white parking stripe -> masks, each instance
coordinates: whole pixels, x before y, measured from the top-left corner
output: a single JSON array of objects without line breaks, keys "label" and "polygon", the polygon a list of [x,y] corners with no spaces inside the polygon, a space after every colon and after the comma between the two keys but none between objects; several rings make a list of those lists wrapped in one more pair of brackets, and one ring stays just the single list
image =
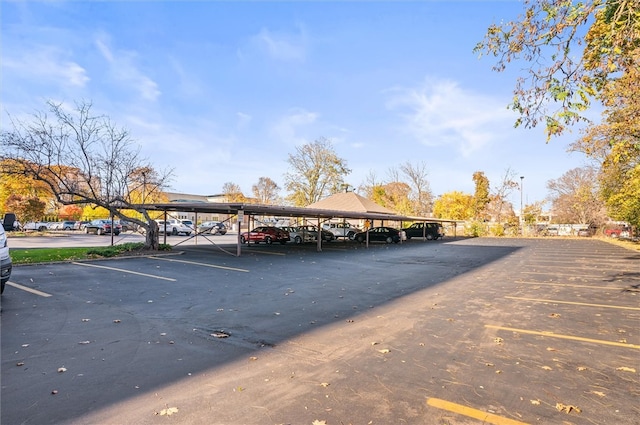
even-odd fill
[{"label": "white parking stripe", "polygon": [[216,268],[227,270],[243,272],[249,272],[249,270],[237,268],[222,266],[205,263],[184,260],[180,260],[168,258],[151,256],[147,258],[152,258],[158,260],[173,262],[177,262],[181,263],[207,267]]},{"label": "white parking stripe", "polygon": [[18,289],[38,295],[44,297],[50,297],[53,295],[38,290],[21,285],[10,281],[9,280],[6,284]]},{"label": "white parking stripe", "polygon": [[76,262],[72,262],[72,264],[81,266],[98,268],[121,272],[126,273],[138,275],[152,278],[166,280],[174,282],[176,281],[176,279],[159,276],[148,274],[133,271],[122,269],[92,264],[82,263]]}]

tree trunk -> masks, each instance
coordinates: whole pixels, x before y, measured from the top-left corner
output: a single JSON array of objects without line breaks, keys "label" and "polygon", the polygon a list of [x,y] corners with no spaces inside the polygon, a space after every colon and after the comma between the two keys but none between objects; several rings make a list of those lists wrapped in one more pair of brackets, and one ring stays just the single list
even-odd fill
[{"label": "tree trunk", "polygon": [[155,251],[159,250],[159,234],[158,229],[159,229],[157,224],[154,220],[150,220],[148,224],[148,228],[146,229],[145,240],[145,244],[144,248],[148,250],[155,250]]}]

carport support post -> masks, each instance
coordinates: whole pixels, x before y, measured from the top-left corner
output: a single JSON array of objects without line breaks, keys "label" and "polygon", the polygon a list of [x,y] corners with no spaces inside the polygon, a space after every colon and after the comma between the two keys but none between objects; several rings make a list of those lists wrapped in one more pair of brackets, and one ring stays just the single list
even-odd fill
[{"label": "carport support post", "polygon": [[321,252],[322,250],[322,239],[323,239],[322,235],[322,231],[320,218],[318,215],[317,220],[317,252]]},{"label": "carport support post", "polygon": [[238,230],[237,237],[237,256],[239,257],[241,254],[241,247],[242,243],[241,242],[242,224],[244,220],[244,211],[241,209],[237,211],[237,222],[238,220],[237,226]]}]

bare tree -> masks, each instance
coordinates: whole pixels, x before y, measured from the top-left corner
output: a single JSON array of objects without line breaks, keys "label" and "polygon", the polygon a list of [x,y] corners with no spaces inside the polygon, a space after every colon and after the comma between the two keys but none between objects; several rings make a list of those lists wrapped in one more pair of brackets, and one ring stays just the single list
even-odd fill
[{"label": "bare tree", "polygon": [[598,178],[597,180],[598,173],[596,169],[592,167],[584,167],[580,168],[575,168],[564,173],[560,178],[547,181],[547,188],[551,192],[550,197],[555,222],[594,224],[598,224],[602,222],[606,215],[604,202],[599,197]]},{"label": "bare tree", "polygon": [[374,188],[382,184],[382,182],[378,180],[376,173],[372,170],[370,170],[366,177],[364,181],[359,185],[358,190],[361,195],[369,199],[373,199]]},{"label": "bare tree", "polygon": [[[116,127],[107,117],[91,115],[92,104],[87,102],[75,103],[75,109],[69,109],[64,104],[47,101],[49,115],[45,112],[36,112],[30,121],[24,121],[11,119],[12,131],[2,131],[0,158],[4,174],[27,177],[45,184],[58,203],[65,205],[91,205],[107,209],[111,216],[131,220],[144,228],[146,232],[145,248],[158,250],[158,227],[146,210],[136,205],[139,186],[137,177],[142,169],[149,170],[145,183],[149,197],[166,187],[171,177],[172,171],[157,172],[145,159],[140,157],[139,148],[135,146],[127,130]],[[134,217],[133,210],[143,216],[144,220]]]},{"label": "bare tree", "polygon": [[490,202],[487,209],[490,214],[497,222],[501,222],[506,207],[510,208],[511,210],[506,211],[507,216],[512,214],[512,208],[507,200],[512,191],[519,188],[519,183],[515,180],[517,173],[509,167],[505,171],[499,184],[500,185],[495,186],[490,197]]},{"label": "bare tree", "polygon": [[246,198],[243,193],[239,185],[235,183],[231,182],[227,182],[223,184],[222,192],[224,195],[227,202],[245,202]]},{"label": "bare tree", "polygon": [[266,204],[273,204],[277,201],[278,197],[279,186],[269,177],[260,177],[257,183],[252,186],[252,190],[254,195],[257,199],[259,203]]},{"label": "bare tree", "polygon": [[289,154],[288,162],[292,170],[285,174],[285,187],[291,193],[288,198],[295,206],[305,206],[318,201],[329,195],[339,192],[343,186],[345,176],[351,172],[345,160],[337,156],[329,140],[325,138],[321,138],[315,141],[296,148],[296,154]]},{"label": "bare tree", "polygon": [[431,191],[429,182],[427,178],[428,175],[426,163],[422,162],[415,164],[415,165],[408,161],[400,166],[400,170],[407,179],[411,190],[409,197],[413,207],[413,213],[421,216],[425,216],[432,211],[433,196]]}]

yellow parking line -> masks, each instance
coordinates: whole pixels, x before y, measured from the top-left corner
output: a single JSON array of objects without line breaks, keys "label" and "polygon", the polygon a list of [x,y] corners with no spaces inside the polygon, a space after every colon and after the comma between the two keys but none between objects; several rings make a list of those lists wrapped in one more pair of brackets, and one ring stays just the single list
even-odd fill
[{"label": "yellow parking line", "polygon": [[166,261],[173,262],[177,262],[181,263],[207,267],[216,268],[233,271],[244,272],[249,272],[249,270],[237,268],[222,266],[205,263],[184,260],[180,260],[160,257],[151,256],[148,258],[153,258],[153,259]]},{"label": "yellow parking line", "polygon": [[458,414],[479,420],[483,423],[498,425],[527,425],[526,423],[503,417],[465,406],[440,399],[434,398],[428,398],[426,402],[427,405]]},{"label": "yellow parking line", "polygon": [[6,284],[14,287],[15,288],[38,295],[44,297],[50,297],[53,295],[38,290],[21,285],[10,281],[9,280]]},{"label": "yellow parking line", "polygon": [[553,300],[541,299],[529,298],[521,297],[505,296],[505,298],[512,299],[522,300],[536,302],[541,302],[561,304],[577,305],[584,306],[604,308],[609,308],[627,310],[636,310],[640,311],[640,307],[629,307],[612,305],[600,304],[596,304],[576,302],[566,301]]},{"label": "yellow parking line", "polygon": [[138,275],[142,276],[147,277],[175,282],[177,279],[170,278],[154,275],[137,272],[128,270],[110,267],[84,263],[72,262],[72,264],[81,266],[99,268],[108,270],[117,271],[125,273]]},{"label": "yellow parking line", "polygon": [[557,334],[550,331],[535,331],[491,325],[485,325],[486,328],[509,331],[526,334],[542,336],[563,339],[607,345],[636,349],[640,349],[640,345],[593,339],[567,335]]},{"label": "yellow parking line", "polygon": [[543,282],[529,281],[516,281],[515,283],[531,285],[543,285],[563,287],[580,288],[596,289],[613,290],[618,290],[623,289],[618,287],[604,286],[582,285],[566,283]]}]

